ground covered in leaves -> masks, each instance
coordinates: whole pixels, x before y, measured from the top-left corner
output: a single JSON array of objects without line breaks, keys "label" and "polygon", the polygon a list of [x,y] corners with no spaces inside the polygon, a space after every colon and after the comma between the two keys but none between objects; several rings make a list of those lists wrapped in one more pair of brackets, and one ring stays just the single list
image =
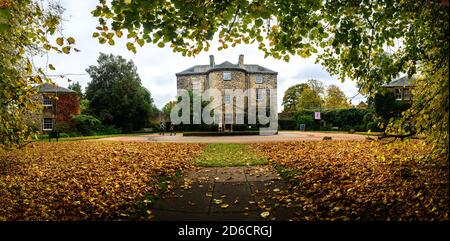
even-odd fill
[{"label": "ground covered in leaves", "polygon": [[127,219],[128,215],[133,212],[135,208],[134,204],[139,202],[146,195],[152,195],[157,191],[159,178],[171,176],[178,172],[191,167],[191,159],[197,156],[202,152],[203,146],[198,144],[141,143],[101,142],[82,141],[82,142],[48,143],[38,143],[20,150],[8,151],[0,149],[0,220],[96,220]]},{"label": "ground covered in leaves", "polygon": [[253,144],[254,148],[269,158],[282,174],[290,179],[293,187],[291,191],[278,195],[277,200],[287,202],[291,205],[302,207],[296,220],[448,220],[449,204],[448,190],[449,186],[448,161],[427,159],[428,148],[422,141],[409,141],[389,143],[374,141],[334,141],[269,143]]}]

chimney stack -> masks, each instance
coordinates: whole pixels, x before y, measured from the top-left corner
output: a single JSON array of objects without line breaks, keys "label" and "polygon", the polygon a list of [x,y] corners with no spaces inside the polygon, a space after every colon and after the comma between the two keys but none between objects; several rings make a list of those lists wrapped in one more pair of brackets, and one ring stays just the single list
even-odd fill
[{"label": "chimney stack", "polygon": [[214,55],[210,55],[209,58],[210,56],[210,66],[211,68],[215,66]]},{"label": "chimney stack", "polygon": [[242,54],[240,55],[239,56],[239,62],[238,63],[240,67],[243,67],[244,65],[244,55]]}]

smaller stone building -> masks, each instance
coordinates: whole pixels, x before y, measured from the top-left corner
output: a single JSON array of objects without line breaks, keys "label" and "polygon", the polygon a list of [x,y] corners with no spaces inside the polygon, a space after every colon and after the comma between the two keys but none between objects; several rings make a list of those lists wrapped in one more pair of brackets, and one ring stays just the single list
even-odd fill
[{"label": "smaller stone building", "polygon": [[392,81],[389,83],[384,85],[383,87],[387,90],[394,93],[395,97],[397,101],[409,101],[412,99],[412,95],[411,90],[414,86],[414,82],[415,78],[414,77],[410,78],[409,79],[407,75]]},{"label": "smaller stone building", "polygon": [[36,97],[36,101],[42,102],[42,112],[35,114],[33,120],[33,125],[40,131],[44,133],[53,131],[64,132],[74,130],[74,125],[72,121],[72,116],[80,114],[79,101],[79,97],[75,91],[52,84],[45,83],[36,87],[40,93]]}]

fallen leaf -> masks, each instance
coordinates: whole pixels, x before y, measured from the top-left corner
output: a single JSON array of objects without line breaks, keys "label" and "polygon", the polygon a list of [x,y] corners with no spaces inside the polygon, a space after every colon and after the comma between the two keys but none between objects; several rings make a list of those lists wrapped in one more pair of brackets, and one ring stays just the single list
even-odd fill
[{"label": "fallen leaf", "polygon": [[270,215],[270,212],[266,211],[264,213],[263,211],[260,215],[261,217],[266,218]]}]

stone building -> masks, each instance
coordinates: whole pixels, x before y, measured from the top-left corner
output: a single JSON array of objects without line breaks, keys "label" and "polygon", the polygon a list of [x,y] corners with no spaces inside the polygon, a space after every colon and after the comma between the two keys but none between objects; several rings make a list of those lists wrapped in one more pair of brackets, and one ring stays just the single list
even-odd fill
[{"label": "stone building", "polygon": [[[246,93],[244,104],[244,115],[248,114],[248,109],[252,102],[247,102],[251,95],[255,100],[256,105],[265,101],[267,107],[270,101],[270,91],[277,92],[277,72],[271,70],[256,64],[244,64],[244,55],[240,55],[237,64],[233,64],[227,61],[217,65],[215,63],[214,56],[211,54],[209,65],[196,65],[176,74],[177,80],[177,89],[184,89],[190,91],[194,91],[203,92],[209,89],[216,89],[222,92],[222,110],[223,116],[218,118],[219,130],[233,130],[233,125],[235,125],[237,116],[236,109],[239,108],[236,104],[236,99],[226,93],[225,89],[232,90],[240,90]],[[233,112],[226,112],[226,105],[232,105]],[[277,112],[275,105],[275,114]]]},{"label": "stone building", "polygon": [[33,115],[32,125],[40,131],[44,133],[53,131],[64,132],[72,131],[74,127],[71,116],[80,114],[79,101],[79,97],[75,91],[52,84],[45,83],[38,86],[39,94],[35,97],[37,102],[38,101],[42,103],[42,111]]},{"label": "stone building", "polygon": [[397,79],[390,82],[390,83],[383,85],[384,88],[388,91],[393,92],[397,101],[409,101],[412,99],[412,95],[411,91],[414,86],[414,82],[415,78],[414,75],[412,78],[408,78],[408,76],[404,76],[402,77]]}]

